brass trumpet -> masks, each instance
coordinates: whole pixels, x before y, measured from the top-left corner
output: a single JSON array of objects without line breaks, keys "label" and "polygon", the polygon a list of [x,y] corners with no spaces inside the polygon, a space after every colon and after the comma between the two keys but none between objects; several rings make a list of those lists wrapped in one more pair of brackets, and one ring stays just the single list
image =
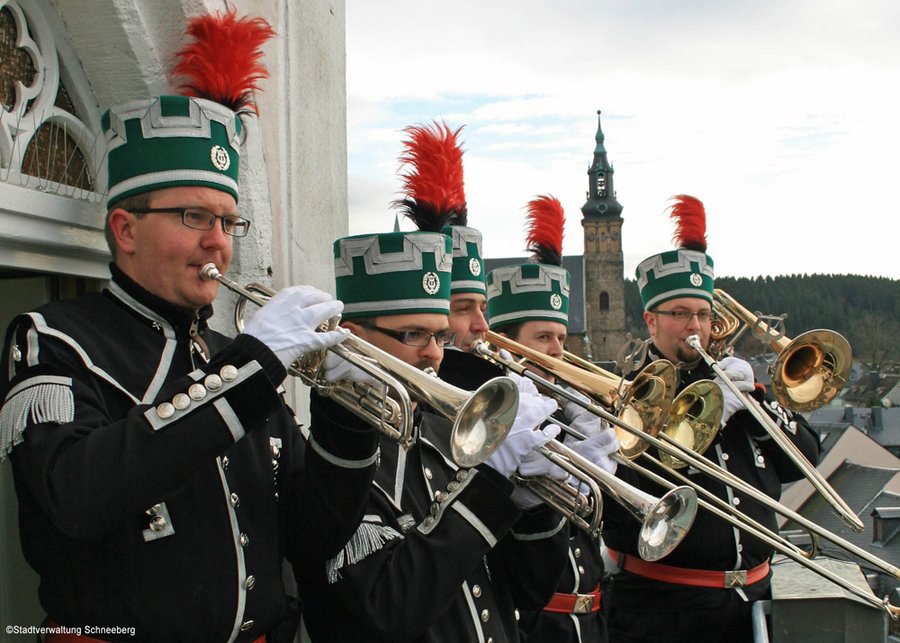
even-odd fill
[{"label": "brass trumpet", "polygon": [[852,364],[852,350],[846,339],[837,332],[822,329],[809,331],[791,340],[775,330],[721,289],[715,289],[714,294],[714,309],[716,316],[712,324],[710,354],[719,359],[730,352],[737,340],[748,328],[778,355],[772,369],[772,384],[773,394],[782,406],[797,411],[809,411],[814,410],[830,402],[846,383]]},{"label": "brass trumpet", "polygon": [[[452,456],[459,466],[472,467],[486,459],[502,442],[514,422],[518,404],[518,389],[513,381],[505,377],[494,378],[472,392],[462,390],[400,360],[355,336],[349,335],[343,342],[328,349],[374,378],[378,383],[371,385],[348,380],[331,383],[323,379],[321,372],[326,351],[318,351],[302,356],[288,371],[324,396],[329,396],[356,415],[379,428],[382,432],[405,448],[412,445],[415,438],[410,394],[454,422],[450,441]],[[263,307],[276,291],[258,284],[244,287],[224,276],[212,262],[200,268],[200,279],[217,281],[243,298]],[[243,325],[242,313],[244,304],[239,301],[240,307],[235,310],[235,326],[240,333]],[[335,318],[328,322],[329,327],[335,328],[339,319]]]}]

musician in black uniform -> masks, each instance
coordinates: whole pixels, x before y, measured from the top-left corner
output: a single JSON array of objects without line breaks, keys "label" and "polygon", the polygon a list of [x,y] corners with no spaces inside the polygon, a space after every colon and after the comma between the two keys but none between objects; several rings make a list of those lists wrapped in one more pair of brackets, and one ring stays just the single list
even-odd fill
[{"label": "musician in black uniform", "polygon": [[[377,433],[365,427],[314,427],[305,437],[282,396],[286,367],[302,354],[332,345],[346,337],[339,331],[316,333],[318,323],[340,312],[341,303],[309,286],[288,287],[258,312],[233,341],[207,327],[218,283],[200,280],[199,267],[213,261],[224,273],[231,260],[234,238],[246,235],[251,223],[238,214],[238,165],[243,126],[237,112],[247,109],[250,89],[229,85],[241,101],[227,104],[226,97],[163,96],[114,107],[102,118],[109,148],[108,237],[113,255],[111,283],[103,293],[50,304],[14,319],[6,336],[0,417],[0,455],[11,450],[25,558],[40,576],[40,601],[51,623],[70,632],[50,634],[46,641],[256,641],[275,640],[287,614],[282,559],[325,561],[339,551],[360,522],[377,455]],[[199,17],[193,28],[257,47],[273,33],[266,23],[228,16]],[[248,69],[257,69],[258,52],[248,52]]]},{"label": "musician in black uniform", "polygon": [[[568,326],[569,273],[562,267],[562,238],[564,215],[559,200],[543,195],[530,201],[527,208],[528,225],[527,245],[533,254],[533,263],[501,267],[490,272],[487,279],[488,315],[491,330],[502,334],[527,347],[556,359],[563,359]],[[539,609],[523,609],[521,623],[528,642],[602,642],[607,640],[602,610],[601,582],[605,572],[599,537],[570,524],[567,563],[551,600]],[[554,416],[587,437],[586,441],[569,435],[563,442],[610,473],[616,472],[616,463],[608,457],[619,449],[615,431],[607,424],[574,403],[569,402]],[[540,376],[554,383],[552,374],[539,370]]]},{"label": "musician in black uniform", "polygon": [[[519,408],[515,424],[496,452],[483,464],[470,468],[459,467],[450,456],[450,422],[418,404],[415,412],[416,442],[406,450],[393,441],[382,439],[381,459],[362,526],[326,568],[297,569],[308,610],[307,629],[312,641],[471,641],[518,642],[517,607],[538,606],[548,601],[564,563],[566,534],[564,517],[543,504],[525,510],[514,499],[511,478],[528,452],[552,438],[556,430],[535,430],[556,407],[522,379]],[[334,244],[338,296],[345,302],[343,324],[362,339],[421,369],[439,368],[444,346],[453,340],[448,321],[452,239],[444,234],[418,231],[342,238]],[[324,414],[326,424],[353,428],[363,421],[324,400],[313,412],[314,423]]]},{"label": "musician in black uniform", "polygon": [[[642,561],[636,553],[637,522],[615,507],[606,512],[604,540],[621,570],[614,576],[609,597],[610,639],[617,642],[650,641],[732,642],[752,641],[751,602],[768,596],[772,549],[701,508],[688,534],[672,553],[655,563]],[[697,352],[684,342],[690,335],[698,335],[704,348],[709,345],[713,286],[713,261],[706,253],[705,216],[702,203],[692,197],[677,197],[671,213],[678,223],[679,249],[651,256],[637,267],[637,280],[645,310],[644,318],[653,341],[646,362],[663,357],[678,365],[681,377],[680,390],[699,379],[713,379],[713,373]],[[722,427],[704,456],[777,500],[783,483],[801,478],[801,473],[724,383],[717,379],[724,396]],[[819,457],[817,441],[803,418],[766,399],[754,386],[752,370],[744,360],[726,356],[719,365],[742,391],[753,392],[779,427],[814,465]],[[683,470],[693,480],[772,530],[778,531],[774,513],[729,487],[689,468]],[[618,476],[654,495],[660,496],[665,490],[621,466]]]}]

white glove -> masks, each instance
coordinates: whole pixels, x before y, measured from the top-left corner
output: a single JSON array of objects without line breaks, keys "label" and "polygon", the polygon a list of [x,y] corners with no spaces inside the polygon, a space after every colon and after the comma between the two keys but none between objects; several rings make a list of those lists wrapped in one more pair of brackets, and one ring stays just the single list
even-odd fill
[{"label": "white glove", "polygon": [[[566,437],[565,444],[577,453],[597,466],[611,474],[615,474],[618,463],[609,457],[618,451],[620,445],[616,432],[610,425],[604,422],[602,428],[586,440],[579,440],[570,435]],[[573,476],[568,481],[570,485],[577,487],[579,482]]]},{"label": "white glove", "polygon": [[287,368],[302,355],[340,343],[348,335],[344,329],[324,332],[315,332],[319,325],[342,311],[343,304],[326,293],[306,284],[282,289],[256,313],[246,325],[243,332],[256,338],[270,348],[276,355],[281,363]]},{"label": "white glove", "polygon": [[533,381],[529,378],[517,374],[513,372],[509,372],[507,375],[510,379],[514,381],[520,394],[520,395],[533,396],[540,396],[540,395]]},{"label": "white glove", "polygon": [[[519,465],[517,470],[520,475],[525,477],[538,476],[548,476],[557,480],[565,480],[569,474],[563,469],[557,465],[552,463],[550,459],[543,455],[538,449],[534,449],[523,457]],[[560,427],[554,424],[550,424],[543,428],[544,435],[549,435],[553,438],[557,437],[560,432]]]},{"label": "white glove", "polygon": [[[736,388],[743,392],[752,392],[755,385],[753,371],[749,363],[738,358],[729,356],[722,359],[718,364],[728,378],[735,384]],[[721,423],[722,428],[735,413],[745,407],[743,400],[736,396],[729,386],[717,375],[713,381],[722,389],[723,399],[723,411]]]},{"label": "white glove", "polygon": [[533,509],[543,504],[543,500],[527,488],[517,485],[512,494],[511,497],[515,504],[520,508],[524,510]]},{"label": "white glove", "polygon": [[326,356],[322,366],[322,376],[327,382],[332,383],[344,380],[350,380],[361,383],[370,384],[375,384],[378,382],[372,376],[333,352],[329,352]]},{"label": "white glove", "polygon": [[[601,430],[601,418],[588,411],[580,405],[572,401],[565,401],[563,409],[567,424],[573,429],[579,432],[587,438],[594,436]],[[589,398],[578,391],[569,387],[567,390],[583,401],[590,402]],[[574,436],[568,436],[567,443],[569,439]]]},{"label": "white glove", "polygon": [[[556,480],[565,480],[569,475],[564,469],[554,464],[536,448],[524,456],[518,468],[518,473],[522,476],[528,477],[537,476],[547,476]],[[523,509],[532,509],[542,504],[543,500],[525,487],[517,485],[512,495],[513,500],[517,506]],[[560,433],[560,427],[550,424],[542,430],[546,435],[550,435],[554,438]]]},{"label": "white glove", "polygon": [[484,462],[490,466],[506,478],[511,478],[527,455],[536,448],[545,444],[559,432],[559,427],[552,425],[538,430],[534,430],[554,412],[557,406],[553,400],[520,390],[518,410],[513,426],[501,444]]}]

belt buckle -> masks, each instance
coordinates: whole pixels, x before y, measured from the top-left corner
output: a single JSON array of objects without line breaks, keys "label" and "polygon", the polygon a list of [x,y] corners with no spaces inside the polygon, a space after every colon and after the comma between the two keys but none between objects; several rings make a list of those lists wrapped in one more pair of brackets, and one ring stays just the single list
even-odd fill
[{"label": "belt buckle", "polygon": [[573,614],[590,614],[592,610],[594,599],[594,594],[576,594],[576,598],[573,610]]},{"label": "belt buckle", "polygon": [[744,587],[747,583],[747,570],[733,570],[724,572],[724,584],[726,588]]}]

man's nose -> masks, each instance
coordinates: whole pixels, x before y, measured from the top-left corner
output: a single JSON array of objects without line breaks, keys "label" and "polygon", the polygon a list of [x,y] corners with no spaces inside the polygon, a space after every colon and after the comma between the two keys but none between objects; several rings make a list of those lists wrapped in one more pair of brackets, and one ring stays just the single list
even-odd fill
[{"label": "man's nose", "polygon": [[440,360],[443,356],[443,348],[438,345],[433,335],[429,340],[428,344],[421,349],[421,357],[434,360]]}]

